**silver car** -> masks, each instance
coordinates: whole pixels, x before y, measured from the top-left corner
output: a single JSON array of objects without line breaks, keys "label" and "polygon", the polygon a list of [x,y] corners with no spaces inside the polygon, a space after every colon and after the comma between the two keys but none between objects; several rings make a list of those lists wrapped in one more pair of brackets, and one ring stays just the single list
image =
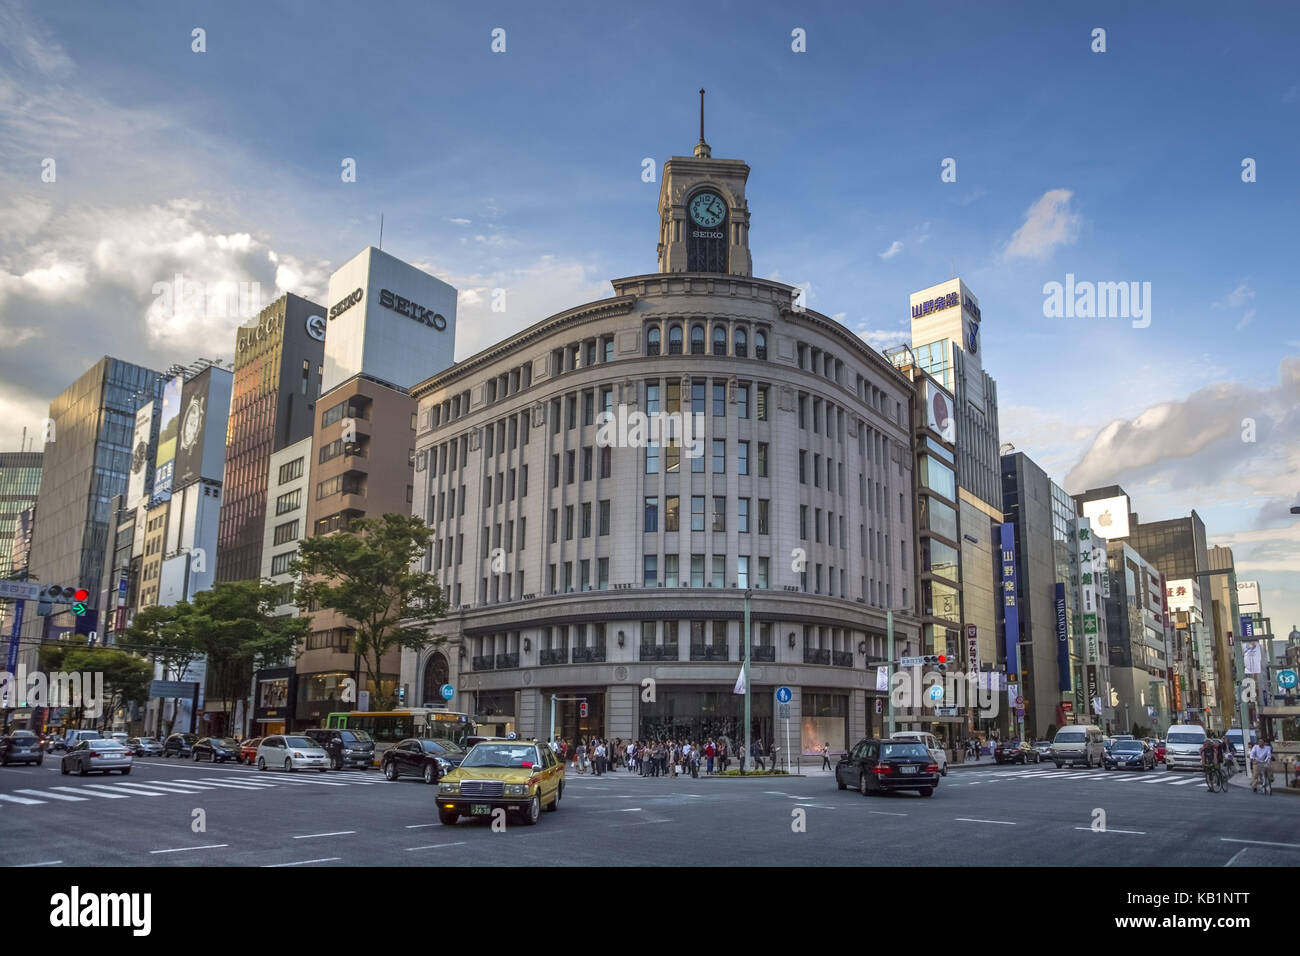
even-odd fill
[{"label": "silver car", "polygon": [[61,758],[61,774],[66,775],[74,771],[83,776],[93,771],[107,774],[117,769],[125,776],[131,772],[134,756],[123,744],[111,739],[98,739],[96,740],[84,740],[77,744]]},{"label": "silver car", "polygon": [[132,737],[127,740],[127,746],[135,756],[143,757],[148,756],[162,756],[164,747],[156,737],[145,737]]},{"label": "silver car", "polygon": [[274,735],[264,738],[258,748],[256,762],[258,769],[263,771],[273,767],[292,772],[301,769],[315,769],[322,773],[327,772],[330,766],[330,760],[325,750],[308,737],[297,735]]}]

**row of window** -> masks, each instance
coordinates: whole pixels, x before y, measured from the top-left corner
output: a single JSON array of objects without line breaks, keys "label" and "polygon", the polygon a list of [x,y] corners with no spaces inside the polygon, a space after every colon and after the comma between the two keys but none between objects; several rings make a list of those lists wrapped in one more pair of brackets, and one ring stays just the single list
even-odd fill
[{"label": "row of window", "polygon": [[[707,579],[705,562],[706,554],[690,554],[689,577],[681,574],[680,556],[676,554],[663,554],[661,585],[659,554],[648,554],[643,556],[643,577],[642,586],[647,588],[662,587],[727,588],[727,555],[712,555]],[[736,558],[735,578],[731,585],[740,589],[754,588],[765,589],[769,588],[770,572],[770,557],[760,555],[754,564],[755,575],[751,582],[751,556],[741,555]]]},{"label": "row of window", "polygon": [[301,478],[304,472],[304,467],[305,461],[304,457],[300,457],[292,461],[282,464],[279,469],[278,476],[278,483],[281,485],[290,481]]},{"label": "row of window", "polygon": [[[710,333],[703,322],[690,323],[689,333],[685,333],[682,323],[672,322],[667,325],[667,355],[684,355],[684,335],[689,334],[689,355],[703,355],[749,357],[749,341],[746,326],[736,324],[728,337],[730,323],[714,322]],[[645,331],[646,355],[664,355],[661,323],[648,324]],[[754,357],[763,360],[767,359],[767,330],[759,329],[754,332]],[[727,345],[730,337],[730,353]]]},{"label": "row of window", "polygon": [[[669,495],[664,497],[663,522],[665,532],[681,531],[680,496]],[[711,520],[707,525],[713,532],[725,532],[727,524],[727,496],[712,496]],[[643,530],[649,534],[659,531],[660,497],[645,497],[643,511]],[[706,530],[706,496],[690,496],[690,530],[700,532]],[[737,513],[736,528],[739,533],[751,533],[751,499],[747,497],[737,498]],[[770,499],[759,499],[757,511],[757,530],[760,535],[770,534]]]}]

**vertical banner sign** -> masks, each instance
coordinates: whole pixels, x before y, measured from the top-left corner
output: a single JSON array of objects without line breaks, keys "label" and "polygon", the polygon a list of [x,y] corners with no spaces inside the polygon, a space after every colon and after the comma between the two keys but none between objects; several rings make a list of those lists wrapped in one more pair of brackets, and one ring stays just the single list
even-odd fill
[{"label": "vertical banner sign", "polygon": [[1243,638],[1254,638],[1254,623],[1250,616],[1244,615],[1240,617],[1240,636]]},{"label": "vertical banner sign", "polygon": [[1018,613],[1019,607],[1014,538],[1014,523],[1007,522],[1000,525],[1001,568],[1004,618],[1004,635],[1006,650],[1007,674],[1019,674],[1018,658],[1019,622]]},{"label": "vertical banner sign", "polygon": [[[22,600],[14,601],[13,621],[7,655],[7,672],[11,675],[16,674],[18,661],[19,642],[23,619],[24,610],[26,602]],[[15,682],[11,680],[6,682],[6,689],[17,686]],[[6,702],[6,706],[16,706],[20,701]]]},{"label": "vertical banner sign", "polygon": [[1055,604],[1058,670],[1058,690],[1068,692],[1071,688],[1071,680],[1069,656],[1067,618],[1066,589],[1064,582],[1056,582],[1054,594]]},{"label": "vertical banner sign", "polygon": [[977,625],[971,624],[966,627],[968,670],[972,672],[979,672],[979,655],[978,634]]}]

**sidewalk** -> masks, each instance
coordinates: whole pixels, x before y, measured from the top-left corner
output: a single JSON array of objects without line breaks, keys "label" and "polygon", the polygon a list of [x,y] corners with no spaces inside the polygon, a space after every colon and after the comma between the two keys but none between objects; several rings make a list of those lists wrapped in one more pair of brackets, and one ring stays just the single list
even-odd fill
[{"label": "sidewalk", "polygon": [[[1274,760],[1273,791],[1274,795],[1283,794],[1291,796],[1300,796],[1300,788],[1286,786],[1287,778],[1278,762]],[[1250,790],[1251,782],[1251,775],[1244,770],[1240,770],[1228,779],[1229,785]],[[1296,779],[1294,774],[1290,778],[1293,783]]]}]

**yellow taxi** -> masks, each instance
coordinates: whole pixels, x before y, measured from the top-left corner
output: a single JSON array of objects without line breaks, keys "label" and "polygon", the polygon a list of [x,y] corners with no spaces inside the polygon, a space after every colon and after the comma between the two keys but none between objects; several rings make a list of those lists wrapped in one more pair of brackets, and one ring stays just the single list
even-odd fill
[{"label": "yellow taxi", "polygon": [[461,816],[491,816],[497,807],[515,815],[526,825],[537,824],[543,805],[550,812],[558,809],[564,786],[564,766],[546,744],[525,740],[495,739],[478,743],[468,753],[457,769],[444,776],[439,783],[438,798],[439,820],[445,825],[454,825]]}]

